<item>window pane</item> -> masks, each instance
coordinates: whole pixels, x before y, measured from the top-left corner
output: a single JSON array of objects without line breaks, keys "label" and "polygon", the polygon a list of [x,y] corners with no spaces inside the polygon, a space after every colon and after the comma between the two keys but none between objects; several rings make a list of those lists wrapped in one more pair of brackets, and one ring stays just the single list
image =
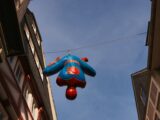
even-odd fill
[{"label": "window pane", "polygon": [[146,98],[145,90],[142,88],[141,87],[140,93],[140,97],[144,105],[146,104],[147,96]]},{"label": "window pane", "polygon": [[39,72],[42,80],[43,82],[44,75],[43,77],[43,72],[41,66],[39,68]]},{"label": "window pane", "polygon": [[19,82],[22,75],[22,71],[20,66],[19,64],[16,70],[16,78],[18,82]]},{"label": "window pane", "polygon": [[34,48],[33,41],[31,39],[29,42],[31,49],[31,50],[34,55],[35,49]]},{"label": "window pane", "polygon": [[26,87],[25,94],[25,100],[28,101],[29,91]]},{"label": "window pane", "polygon": [[37,32],[36,36],[39,47],[40,45],[40,38]]},{"label": "window pane", "polygon": [[40,65],[38,57],[36,53],[35,54],[35,61],[38,68],[39,68]]},{"label": "window pane", "polygon": [[36,102],[34,100],[32,107],[32,113],[34,120],[36,120],[38,116],[38,108]]},{"label": "window pane", "polygon": [[25,23],[24,29],[27,39],[30,40],[30,35],[27,25]]},{"label": "window pane", "polygon": [[36,27],[34,23],[32,23],[32,27],[35,34],[37,33]]},{"label": "window pane", "polygon": [[15,57],[12,56],[8,57],[9,64],[10,63],[12,63],[14,58]]},{"label": "window pane", "polygon": [[32,26],[33,30],[37,40],[39,46],[40,46],[40,42],[41,44],[40,39],[39,34],[38,34],[36,26],[34,22],[33,21]]}]

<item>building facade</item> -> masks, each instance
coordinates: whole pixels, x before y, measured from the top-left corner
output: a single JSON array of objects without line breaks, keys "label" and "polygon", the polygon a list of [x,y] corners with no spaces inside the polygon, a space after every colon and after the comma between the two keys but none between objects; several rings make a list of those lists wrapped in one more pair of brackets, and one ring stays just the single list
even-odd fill
[{"label": "building facade", "polygon": [[0,120],[57,120],[55,108],[51,90],[50,83],[49,79],[44,76],[42,71],[45,66],[45,61],[43,53],[42,40],[35,18],[33,13],[27,8],[30,0],[1,0],[0,3]]},{"label": "building facade", "polygon": [[142,69],[144,70],[141,70],[131,75],[132,79],[132,82],[134,91],[136,104],[138,115],[139,120],[144,120],[145,116],[146,109],[147,105],[147,101],[149,88],[150,80],[150,75],[148,70],[146,69]]},{"label": "building facade", "polygon": [[[132,79],[135,97],[137,108],[137,109],[139,120],[160,120],[160,54],[159,56],[160,50],[160,0],[151,0],[151,16],[150,20],[148,24],[148,28],[146,44],[148,47],[148,64],[145,70],[146,72],[146,74],[143,73],[145,72],[138,72],[134,74],[132,74]],[[144,78],[143,80],[139,80],[139,77],[137,76],[144,76]],[[145,99],[145,104],[142,104],[143,100],[144,97]],[[141,86],[139,88],[135,87],[137,86]],[[140,91],[143,91],[144,89],[144,94]]]}]

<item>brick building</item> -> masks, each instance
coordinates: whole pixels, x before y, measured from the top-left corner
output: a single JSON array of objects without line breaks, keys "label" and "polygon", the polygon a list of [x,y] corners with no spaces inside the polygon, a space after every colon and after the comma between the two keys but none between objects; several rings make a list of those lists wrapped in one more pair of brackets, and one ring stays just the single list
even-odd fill
[{"label": "brick building", "polygon": [[0,3],[0,120],[57,120],[56,113],[51,91],[49,78],[44,77],[42,71],[45,66],[45,62],[43,54],[42,40],[35,18],[33,13],[27,8],[30,0],[1,0]]}]

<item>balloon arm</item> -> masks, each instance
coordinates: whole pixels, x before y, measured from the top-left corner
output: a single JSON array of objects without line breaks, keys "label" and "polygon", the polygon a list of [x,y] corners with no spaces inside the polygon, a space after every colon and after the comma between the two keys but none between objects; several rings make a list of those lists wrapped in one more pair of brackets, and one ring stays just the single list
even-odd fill
[{"label": "balloon arm", "polygon": [[50,66],[56,63],[55,61],[52,62],[47,65],[48,66]]},{"label": "balloon arm", "polygon": [[60,59],[60,60],[49,66],[46,67],[46,69],[45,67],[43,71],[44,75],[49,76],[55,74],[61,70],[64,66],[64,62],[65,60],[64,59]]},{"label": "balloon arm", "polygon": [[86,57],[80,59],[83,60],[81,61],[88,62],[88,58]]},{"label": "balloon arm", "polygon": [[80,61],[80,64],[83,70],[87,75],[94,76],[96,75],[96,71],[89,65],[83,61]]},{"label": "balloon arm", "polygon": [[58,57],[54,60],[54,61],[48,64],[47,66],[50,66],[54,64],[62,58]]}]

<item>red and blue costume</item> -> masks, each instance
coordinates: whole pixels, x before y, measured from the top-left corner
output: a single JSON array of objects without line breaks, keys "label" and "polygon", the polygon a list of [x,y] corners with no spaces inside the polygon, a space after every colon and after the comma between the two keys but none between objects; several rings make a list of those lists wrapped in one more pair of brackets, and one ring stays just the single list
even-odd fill
[{"label": "red and blue costume", "polygon": [[96,73],[94,69],[86,63],[88,60],[87,58],[83,58],[81,59],[76,56],[74,56],[69,54],[67,55],[60,59],[61,58],[58,58],[52,63],[43,70],[43,73],[47,76],[49,76],[55,74],[60,71],[59,75],[58,76],[56,81],[59,86],[68,86],[67,90],[66,91],[66,97],[71,100],[75,99],[77,95],[76,87],[79,87],[84,88],[86,84],[84,73],[88,74],[86,75],[95,76],[96,74]]}]

